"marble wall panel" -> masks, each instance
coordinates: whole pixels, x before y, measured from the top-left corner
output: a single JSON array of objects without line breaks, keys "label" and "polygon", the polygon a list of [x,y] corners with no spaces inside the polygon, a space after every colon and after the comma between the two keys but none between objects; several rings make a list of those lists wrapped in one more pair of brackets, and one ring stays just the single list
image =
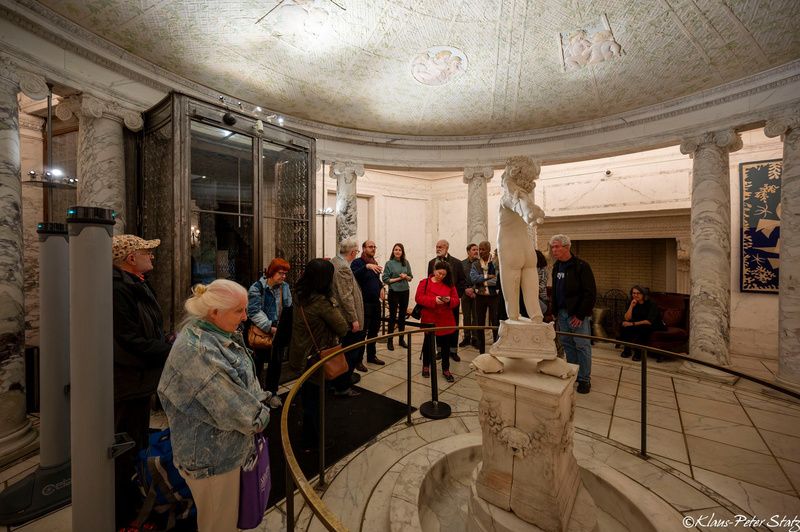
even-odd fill
[{"label": "marble wall panel", "polygon": [[[39,315],[39,243],[36,231],[38,222],[45,221],[43,209],[43,189],[35,186],[23,186],[22,191],[23,261],[25,305],[25,317],[26,345],[38,345]],[[44,145],[41,127],[42,120],[31,116],[31,120],[21,121],[20,134],[21,168],[23,173],[32,169],[43,170],[43,153]]]}]

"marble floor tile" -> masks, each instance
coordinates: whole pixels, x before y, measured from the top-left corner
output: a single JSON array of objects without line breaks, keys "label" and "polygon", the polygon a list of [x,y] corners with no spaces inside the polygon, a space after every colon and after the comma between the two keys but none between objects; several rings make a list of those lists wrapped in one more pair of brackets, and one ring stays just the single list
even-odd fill
[{"label": "marble floor tile", "polygon": [[618,384],[617,380],[607,378],[593,375],[591,379],[591,392],[601,392],[606,394],[615,395],[617,392]]},{"label": "marble floor tile", "polygon": [[[407,379],[407,364],[405,360],[388,364],[382,369],[377,372],[388,374],[403,379]],[[417,365],[412,363],[412,376],[421,371],[421,364]]]},{"label": "marble floor tile", "polygon": [[[412,406],[418,408],[421,403],[431,400],[431,388],[412,381]],[[407,384],[404,382],[382,394],[388,397],[404,403],[407,401]]]},{"label": "marble floor tile", "polygon": [[[647,438],[648,452],[669,458],[680,462],[689,463],[683,436],[682,433],[648,425],[647,430]],[[639,450],[641,441],[640,423],[615,416],[612,421],[609,438]]]},{"label": "marble floor tile", "polygon": [[576,406],[607,414],[611,414],[614,408],[615,396],[597,391],[594,387],[595,378],[592,381],[593,388],[590,394],[575,394]]},{"label": "marble floor tile", "polygon": [[[648,388],[651,387],[661,388],[669,391],[673,391],[673,386],[672,379],[668,376],[657,374],[649,368],[647,374]],[[623,368],[621,375],[621,380],[624,382],[628,382],[634,384],[641,384],[641,371],[639,366],[631,368],[632,367]]]},{"label": "marble floor tile", "polygon": [[0,470],[0,485],[4,485],[6,482],[10,485],[33,473],[40,466],[40,457],[37,453],[36,455],[20,460],[13,464],[5,467],[5,469]]},{"label": "marble floor tile", "polygon": [[466,426],[462,421],[460,417],[452,416],[441,420],[427,420],[415,423],[414,428],[419,436],[427,442],[434,442],[453,435],[462,434],[469,432]]},{"label": "marble floor tile", "polygon": [[800,423],[793,418],[791,422],[787,422],[787,418],[785,415],[767,411],[751,407],[745,407],[746,410],[753,424],[760,429],[764,429],[796,437],[800,437]]},{"label": "marble floor tile", "polygon": [[738,392],[737,396],[741,403],[746,407],[752,407],[761,410],[794,417],[800,424],[800,404],[796,404],[762,395],[759,397],[746,392]]},{"label": "marble floor tile", "polygon": [[19,527],[16,527],[11,530],[18,530],[24,532],[72,532],[72,509],[70,505],[64,508],[27,523]]},{"label": "marble floor tile", "polygon": [[[683,512],[685,516],[691,517],[697,522],[706,524],[708,526],[702,526],[696,523],[693,530],[697,529],[706,532],[720,532],[723,530],[729,531],[742,530],[742,527],[722,527],[718,524],[727,521],[734,522],[736,518],[736,514],[721,506],[715,506],[708,508],[687,512]],[[754,530],[751,528],[747,528],[743,530]]]},{"label": "marble floor tile", "polygon": [[[648,404],[647,411],[647,424],[680,432],[681,430],[681,421],[677,410],[655,404]],[[621,397],[616,399],[613,415],[619,417],[634,421],[640,421],[641,411],[641,402]]]},{"label": "marble floor tile", "polygon": [[[648,404],[657,405],[669,408],[677,408],[677,403],[674,392],[669,391],[659,388],[648,386],[647,393],[647,400]],[[616,393],[617,397],[621,397],[637,401],[641,401],[641,385],[624,382],[620,382],[618,392]]]},{"label": "marble floor tile", "polygon": [[365,531],[391,530],[389,511],[392,491],[401,471],[396,471],[390,470],[383,476],[378,484],[375,488],[369,500],[363,516],[360,530]]},{"label": "marble floor tile", "polygon": [[452,412],[472,412],[477,413],[479,400],[472,399],[451,393],[450,391],[445,391],[439,396],[441,401],[446,402],[451,408]]},{"label": "marble floor tile", "polygon": [[770,371],[775,374],[777,374],[779,365],[777,360],[769,359],[760,359],[761,363]]},{"label": "marble floor tile", "polygon": [[691,467],[687,464],[663,457],[659,457],[656,459],[667,465],[691,477]]},{"label": "marble floor tile", "polygon": [[[451,387],[454,383],[447,382],[444,377],[441,368],[437,366],[437,387],[440,393],[441,392]],[[431,377],[422,377],[421,368],[412,377],[412,382],[427,387],[431,388]],[[454,375],[456,381],[464,378],[462,377],[456,376]],[[433,373],[431,369],[431,375]]]},{"label": "marble floor tile", "polygon": [[482,392],[479,385],[475,379],[465,379],[457,379],[455,383],[446,390],[449,392],[477,401],[481,400]]},{"label": "marble floor tile", "polygon": [[698,467],[693,465],[693,475],[696,480],[707,486],[744,510],[751,515],[761,518],[768,518],[773,515],[790,516],[800,515],[800,498],[769,489]]},{"label": "marble floor tile", "polygon": [[763,429],[758,430],[769,448],[776,457],[786,459],[800,463],[800,438]]},{"label": "marble floor tile", "polygon": [[602,377],[607,378],[613,380],[619,380],[621,372],[621,368],[615,364],[609,364],[601,362],[597,363],[593,363],[592,368],[592,377]]},{"label": "marble floor tile", "polygon": [[693,436],[687,435],[686,440],[692,465],[750,483],[777,491],[786,492],[792,492],[793,488],[773,456],[756,452]]},{"label": "marble floor tile", "polygon": [[461,362],[456,362],[451,360],[450,366],[450,370],[454,375],[459,376],[465,376],[473,372],[472,368],[470,366],[471,362],[466,360],[462,358]]},{"label": "marble floor tile", "polygon": [[473,416],[462,416],[461,419],[464,424],[469,432],[481,432],[480,420],[479,420],[478,416]]},{"label": "marble floor tile", "polygon": [[370,372],[366,374],[363,374],[358,386],[376,393],[381,394],[398,385],[404,382],[404,379],[378,371],[379,372]]},{"label": "marble floor tile", "polygon": [[743,425],[706,416],[699,415],[688,412],[682,412],[681,416],[685,434],[694,436],[766,454],[771,453],[759,433],[755,428],[749,425]]},{"label": "marble floor tile", "polygon": [[684,380],[674,379],[675,392],[689,396],[697,397],[735,404],[740,404],[730,387],[714,384],[706,384]]},{"label": "marble floor tile", "polygon": [[715,400],[686,395],[678,393],[677,397],[680,410],[704,416],[730,421],[744,425],[751,425],[750,421],[742,407],[738,405]]},{"label": "marble floor tile", "polygon": [[584,429],[600,435],[604,437],[608,437],[609,429],[612,415],[599,412],[578,406],[575,408],[574,421],[575,427]]},{"label": "marble floor tile", "polygon": [[795,494],[800,494],[800,463],[780,458],[777,460],[792,484],[795,490]]}]

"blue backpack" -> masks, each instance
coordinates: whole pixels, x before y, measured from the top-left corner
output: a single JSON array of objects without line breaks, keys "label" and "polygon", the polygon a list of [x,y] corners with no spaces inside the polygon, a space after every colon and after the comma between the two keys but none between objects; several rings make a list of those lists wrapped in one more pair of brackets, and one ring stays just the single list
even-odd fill
[{"label": "blue backpack", "polygon": [[170,437],[170,430],[168,429],[150,434],[148,447],[138,452],[137,463],[137,481],[145,500],[142,508],[137,519],[138,523],[143,523],[154,512],[161,515],[167,514],[167,524],[165,530],[171,530],[175,525],[176,519],[185,519],[196,514],[196,509],[191,492],[186,482],[173,463],[173,455]]}]

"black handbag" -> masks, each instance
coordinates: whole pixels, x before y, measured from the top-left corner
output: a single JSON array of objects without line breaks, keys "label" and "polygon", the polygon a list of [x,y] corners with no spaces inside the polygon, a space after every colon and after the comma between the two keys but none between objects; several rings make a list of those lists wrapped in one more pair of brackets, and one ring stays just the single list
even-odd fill
[{"label": "black handbag", "polygon": [[[412,310],[411,315],[414,319],[419,320],[421,319],[421,315],[423,308],[420,304],[416,303]],[[427,290],[427,288],[429,280],[427,279],[426,278],[425,283],[424,294]]]}]

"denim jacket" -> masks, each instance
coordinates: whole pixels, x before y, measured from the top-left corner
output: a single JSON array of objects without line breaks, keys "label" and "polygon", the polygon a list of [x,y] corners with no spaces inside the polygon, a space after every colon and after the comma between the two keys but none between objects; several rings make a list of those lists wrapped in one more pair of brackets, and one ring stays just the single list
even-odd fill
[{"label": "denim jacket", "polygon": [[[470,278],[478,295],[495,295],[497,292],[497,281],[496,277],[487,280],[484,276],[482,265],[482,261],[479,259],[474,262],[470,274]],[[490,260],[488,263],[487,275],[496,275],[496,270],[493,262]]]},{"label": "denim jacket", "polygon": [[282,306],[281,310],[292,306],[292,298],[288,283],[284,282],[272,288],[267,284],[267,278],[263,275],[259,280],[252,284],[248,290],[248,300],[247,313],[248,317],[253,323],[267,333],[271,327],[276,327],[280,317],[276,299],[279,290],[282,297]]},{"label": "denim jacket", "polygon": [[158,392],[171,429],[174,463],[182,472],[196,479],[222,474],[239,468],[254,451],[254,433],[263,431],[269,420],[269,409],[261,402],[266,396],[255,377],[253,361],[239,334],[229,334],[202,320],[195,320],[183,328],[172,347],[159,383]]}]

